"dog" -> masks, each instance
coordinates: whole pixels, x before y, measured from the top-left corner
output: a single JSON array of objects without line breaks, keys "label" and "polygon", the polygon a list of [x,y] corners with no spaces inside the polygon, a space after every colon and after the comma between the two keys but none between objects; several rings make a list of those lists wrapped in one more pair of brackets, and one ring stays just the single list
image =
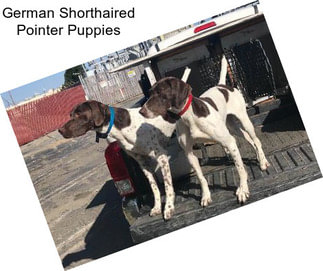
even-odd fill
[{"label": "dog", "polygon": [[[224,147],[225,151],[231,155],[238,173],[240,182],[236,191],[237,201],[244,204],[250,195],[247,181],[248,177],[238,148],[235,139],[229,131],[228,127],[231,127],[248,141],[255,150],[261,169],[266,170],[270,165],[266,158],[262,148],[262,144],[256,135],[254,128],[247,114],[245,101],[243,96],[238,89],[230,87],[225,85],[225,81],[228,64],[224,55],[221,62],[221,68],[219,85],[209,89],[198,98],[192,95],[192,89],[190,85],[174,77],[167,77],[162,79],[155,84],[151,91],[151,95],[140,111],[142,115],[148,118],[167,115],[169,111],[176,114],[181,118],[177,121],[176,129],[178,140],[184,151],[201,184],[202,193],[201,206],[208,206],[212,201],[207,181],[203,175],[202,171],[197,158],[193,153],[192,147],[195,142],[205,142],[209,141],[218,142]],[[232,120],[233,116],[240,121],[242,127],[237,127]]]},{"label": "dog", "polygon": [[136,160],[147,178],[154,196],[154,205],[150,212],[151,217],[162,213],[160,192],[153,174],[156,169],[156,164],[160,167],[164,182],[166,198],[163,216],[165,220],[170,219],[174,212],[175,195],[172,183],[172,179],[166,148],[168,142],[175,130],[176,123],[176,119],[172,118],[171,114],[167,114],[162,117],[151,119],[147,119],[138,112],[140,108],[128,109],[109,106],[93,100],[89,100],[78,105],[70,112],[70,120],[59,129],[59,133],[65,138],[72,138],[84,135],[88,131],[93,130],[103,137],[110,137],[118,141],[121,147],[132,157]]}]

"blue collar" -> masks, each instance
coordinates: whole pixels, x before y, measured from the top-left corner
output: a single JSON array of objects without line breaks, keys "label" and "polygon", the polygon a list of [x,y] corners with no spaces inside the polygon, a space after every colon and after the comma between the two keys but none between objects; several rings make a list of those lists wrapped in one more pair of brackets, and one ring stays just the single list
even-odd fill
[{"label": "blue collar", "polygon": [[103,133],[97,132],[96,133],[96,140],[97,144],[99,142],[99,138],[101,138],[106,139],[112,128],[114,124],[115,116],[115,111],[113,107],[108,106],[110,113],[110,118],[109,125],[107,131]]}]

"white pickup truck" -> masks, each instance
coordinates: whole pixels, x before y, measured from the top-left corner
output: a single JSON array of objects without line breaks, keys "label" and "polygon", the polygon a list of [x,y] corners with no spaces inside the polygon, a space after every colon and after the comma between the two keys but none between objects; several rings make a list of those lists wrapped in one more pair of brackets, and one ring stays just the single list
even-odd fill
[{"label": "white pickup truck", "polygon": [[[187,82],[193,87],[193,95],[198,96],[218,81],[220,60],[224,52],[230,65],[226,83],[237,87],[242,91],[249,106],[248,112],[272,166],[265,173],[258,170],[253,152],[243,140],[238,139],[238,144],[248,172],[251,192],[251,197],[248,203],[312,180],[321,175],[291,92],[263,14],[260,9],[257,1],[212,17],[201,23],[197,23],[176,34],[155,44],[146,56],[132,61],[111,71],[130,70],[132,66],[143,64],[145,68],[145,76],[151,85],[164,76],[175,76],[181,79],[187,66],[191,71],[186,76]],[[126,156],[116,143],[110,145],[106,151],[107,163],[118,190],[123,197],[123,210],[130,224],[130,231],[134,242],[141,242],[238,207],[234,194],[237,175],[232,162],[219,145],[207,145],[205,151],[209,159],[202,168],[211,188],[213,203],[208,208],[199,207],[200,186],[174,136],[169,145],[170,163],[176,189],[176,213],[170,221],[165,223],[161,217],[149,217],[148,212],[152,203],[152,197],[144,177],[135,161]],[[203,158],[200,149],[195,150],[199,158]]]}]

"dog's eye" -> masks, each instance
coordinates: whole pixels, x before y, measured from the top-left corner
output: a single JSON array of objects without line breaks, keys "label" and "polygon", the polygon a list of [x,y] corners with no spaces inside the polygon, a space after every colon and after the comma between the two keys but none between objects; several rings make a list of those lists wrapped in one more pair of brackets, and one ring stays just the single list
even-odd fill
[{"label": "dog's eye", "polygon": [[79,114],[78,117],[80,119],[84,120],[88,120],[88,117],[87,116],[83,114]]}]

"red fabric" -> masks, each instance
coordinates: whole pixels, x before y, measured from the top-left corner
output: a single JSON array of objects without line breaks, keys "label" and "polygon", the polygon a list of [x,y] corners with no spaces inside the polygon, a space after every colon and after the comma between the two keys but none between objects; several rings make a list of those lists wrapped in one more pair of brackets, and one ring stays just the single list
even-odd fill
[{"label": "red fabric", "polygon": [[36,139],[61,127],[69,118],[70,112],[76,104],[85,101],[85,94],[81,85],[65,90],[53,95],[44,97],[16,107],[12,109],[7,110],[8,115],[19,144],[22,145]]}]

